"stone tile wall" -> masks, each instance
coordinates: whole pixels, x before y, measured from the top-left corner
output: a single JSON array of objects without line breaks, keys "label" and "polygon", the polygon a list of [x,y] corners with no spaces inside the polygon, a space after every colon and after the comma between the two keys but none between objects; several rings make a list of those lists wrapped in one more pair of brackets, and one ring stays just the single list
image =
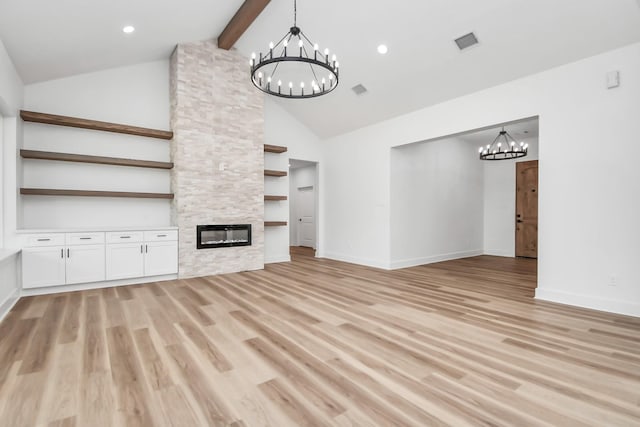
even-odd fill
[{"label": "stone tile wall", "polygon": [[[171,184],[175,197],[172,206],[172,222],[179,227],[179,276],[185,278],[260,269],[264,268],[264,156],[263,152],[264,136],[263,95],[250,83],[247,59],[237,52],[218,49],[216,40],[178,45],[171,58],[171,121],[174,137],[171,143],[171,158],[175,165],[172,173]],[[241,224],[252,223],[252,246],[196,250],[196,225],[201,224]]]}]

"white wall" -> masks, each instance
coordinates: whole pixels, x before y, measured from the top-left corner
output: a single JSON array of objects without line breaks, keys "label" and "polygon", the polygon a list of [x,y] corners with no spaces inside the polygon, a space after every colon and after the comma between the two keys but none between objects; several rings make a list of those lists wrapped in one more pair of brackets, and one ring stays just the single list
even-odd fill
[{"label": "white wall", "polygon": [[[307,166],[291,169],[290,174],[290,187],[289,191],[290,197],[290,201],[289,216],[291,220],[290,223],[290,245],[294,247],[298,245],[298,203],[297,204],[298,189],[304,187],[313,187],[316,206],[316,216],[318,212],[317,205],[318,200],[317,169],[316,165]],[[317,226],[318,222],[316,217],[316,240],[317,240]]]},{"label": "white wall", "polygon": [[516,160],[490,161],[482,162],[484,169],[484,253],[488,255],[515,257],[515,209],[516,177],[515,162],[538,160],[538,137],[524,139],[520,138],[518,140],[529,144],[528,155],[523,158]]},{"label": "white wall", "polygon": [[0,41],[0,116],[2,116],[2,128],[0,136],[1,145],[0,156],[1,160],[0,175],[2,181],[0,186],[1,190],[0,223],[2,227],[0,234],[0,247],[11,245],[14,232],[16,228],[16,212],[18,200],[17,191],[17,178],[16,151],[22,140],[21,121],[16,118],[23,103],[24,87],[22,82],[1,40]]},{"label": "white wall", "polygon": [[4,138],[4,117],[0,111],[0,248],[4,247],[4,216],[3,212],[4,198],[4,182],[3,178],[5,166],[4,165]]},{"label": "white wall", "polygon": [[22,104],[23,100],[23,84],[3,44],[2,40],[0,40],[0,112],[7,117],[16,116],[18,111]]},{"label": "white wall", "polygon": [[[322,190],[324,255],[387,268],[390,261],[390,147],[426,140],[527,117],[540,116],[539,276],[538,298],[640,316],[640,245],[636,242],[640,232],[640,204],[634,195],[640,194],[640,171],[637,167],[640,145],[636,143],[640,127],[640,42],[632,45],[462,97],[327,140],[323,159]],[[622,83],[618,89],[606,90],[605,75],[612,70],[620,70]],[[603,151],[610,143],[618,155]],[[616,286],[607,286],[610,275],[615,276]]]},{"label": "white wall", "polygon": [[[288,151],[281,154],[265,153],[265,169],[288,170],[289,159],[294,159],[321,162],[322,147],[318,137],[281,107],[278,101],[265,97],[265,143],[268,144],[288,147]],[[288,227],[265,227],[265,263],[289,261],[290,228],[289,205],[291,197],[289,193],[290,183],[290,176],[279,178],[265,176],[265,195],[289,195],[289,201],[265,202],[265,220],[284,220],[288,222]],[[322,244],[318,240],[317,245]]]},{"label": "white wall", "polygon": [[[0,248],[10,246],[16,226],[16,203],[17,199],[16,186],[16,160],[15,151],[20,142],[20,125],[16,117],[23,101],[23,84],[0,39],[0,122],[0,183]],[[18,254],[14,254],[7,257],[3,257],[0,249],[0,320],[5,315],[18,298],[20,285],[18,270],[20,259]]]},{"label": "white wall", "polygon": [[19,267],[19,252],[6,257],[2,256],[2,252],[0,249],[0,321],[6,315],[18,299],[20,290]]},{"label": "white wall", "polygon": [[[169,130],[169,71],[168,60],[148,63],[80,75],[26,86],[24,108],[28,110]],[[145,199],[94,198],[22,196],[22,228],[78,228],[102,226],[170,225],[170,202],[165,200]],[[23,160],[23,187],[153,192],[170,192],[170,171],[164,170],[33,160]],[[162,161],[169,161],[169,141],[96,131],[27,123],[24,126],[24,149],[30,149]]]},{"label": "white wall", "polygon": [[483,254],[483,163],[478,160],[475,146],[459,138],[448,138],[439,140],[413,144],[391,150],[391,268],[399,268]]}]

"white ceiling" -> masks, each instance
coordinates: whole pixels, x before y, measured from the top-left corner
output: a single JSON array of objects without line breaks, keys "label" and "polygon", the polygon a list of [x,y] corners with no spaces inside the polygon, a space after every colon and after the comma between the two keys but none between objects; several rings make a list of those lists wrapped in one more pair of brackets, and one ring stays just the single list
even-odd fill
[{"label": "white ceiling", "polygon": [[[640,9],[636,0],[349,0],[298,0],[298,24],[313,41],[330,48],[338,55],[341,66],[341,85],[330,95],[310,100],[278,100],[286,109],[321,137],[332,136],[485,88],[631,43],[640,41]],[[166,58],[177,43],[217,37],[243,0],[58,0],[0,0],[0,36],[24,81],[30,83],[106,68]],[[244,55],[266,48],[270,40],[277,41],[291,25],[293,0],[273,0],[236,45]],[[452,40],[470,31],[475,32],[481,44],[461,53]],[[361,82],[370,91],[359,98],[350,89]],[[389,45],[389,54],[381,57],[375,50],[380,42]],[[125,36],[120,29],[129,23],[138,29],[132,36]]]},{"label": "white ceiling", "polygon": [[494,126],[480,130],[473,131],[460,135],[459,138],[472,144],[480,146],[491,143],[502,129],[502,127],[514,138],[518,141],[527,138],[537,138],[539,135],[539,120],[537,117],[526,120]]},{"label": "white ceiling", "polygon": [[[0,36],[24,82],[30,83],[48,80],[91,71],[168,58],[178,43],[208,39],[217,37],[240,6],[244,0],[181,0],[177,1],[161,0],[0,0]],[[126,25],[132,25],[137,29],[132,35],[125,35],[121,29]]]}]

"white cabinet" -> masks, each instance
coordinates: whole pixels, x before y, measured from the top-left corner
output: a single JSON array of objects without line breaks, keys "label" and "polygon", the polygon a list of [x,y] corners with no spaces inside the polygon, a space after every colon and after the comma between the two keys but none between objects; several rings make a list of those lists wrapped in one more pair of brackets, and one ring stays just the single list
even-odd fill
[{"label": "white cabinet", "polygon": [[46,246],[47,241],[43,247],[24,248],[22,254],[23,288],[31,288],[55,286],[69,284],[93,282],[105,280],[105,254],[104,245]]},{"label": "white cabinet", "polygon": [[63,285],[65,284],[65,262],[66,260],[63,246],[44,246],[46,247],[24,248],[22,252],[23,288],[29,288]]},{"label": "white cabinet", "polygon": [[103,243],[98,245],[91,245],[69,246],[66,250],[66,284],[72,284],[105,281],[105,247]]},{"label": "white cabinet", "polygon": [[25,236],[22,256],[23,288],[34,288],[97,282],[108,280],[115,280],[177,274],[178,270],[178,233],[176,229],[163,230],[114,232],[52,233],[29,234]]},{"label": "white cabinet", "polygon": [[106,241],[107,241],[106,271],[107,280],[156,276],[178,273],[178,257],[177,230],[154,230],[156,231],[134,232],[123,233],[119,232],[113,232],[107,233]]},{"label": "white cabinet", "polygon": [[144,277],[144,256],[143,249],[144,247],[142,243],[120,243],[116,244],[107,244],[106,249],[106,276],[107,280],[113,280],[138,277]]},{"label": "white cabinet", "polygon": [[171,274],[177,273],[178,269],[178,248],[177,241],[157,241],[153,242],[145,243],[144,271],[146,276],[151,276]]}]

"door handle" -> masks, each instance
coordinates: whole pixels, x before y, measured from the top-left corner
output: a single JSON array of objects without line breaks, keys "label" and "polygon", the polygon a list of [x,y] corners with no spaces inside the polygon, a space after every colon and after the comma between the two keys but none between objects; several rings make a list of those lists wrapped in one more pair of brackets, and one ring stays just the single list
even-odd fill
[{"label": "door handle", "polygon": [[301,222],[302,220],[300,217],[299,221]]},{"label": "door handle", "polygon": [[67,258],[71,257],[70,256],[70,249],[67,249]]},{"label": "door handle", "polygon": [[519,219],[518,218],[517,223],[522,223],[523,221]]},{"label": "door handle", "polygon": [[64,258],[64,249],[61,249],[61,258]]}]

